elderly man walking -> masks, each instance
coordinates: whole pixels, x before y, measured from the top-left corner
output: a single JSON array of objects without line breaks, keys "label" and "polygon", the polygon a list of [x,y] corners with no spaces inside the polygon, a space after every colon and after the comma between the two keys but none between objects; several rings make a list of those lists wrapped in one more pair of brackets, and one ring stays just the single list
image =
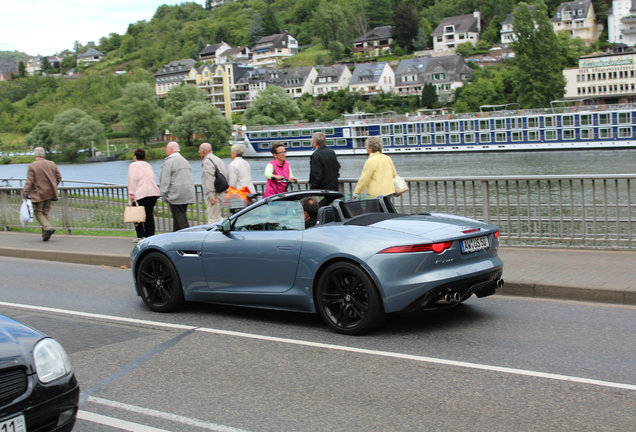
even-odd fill
[{"label": "elderly man walking", "polygon": [[42,227],[42,240],[47,242],[55,231],[52,227],[48,218],[51,205],[51,201],[58,200],[57,187],[62,179],[60,172],[54,162],[45,159],[45,149],[37,146],[34,150],[35,160],[29,165],[27,175],[27,180],[22,192],[23,198],[30,198],[33,204],[35,216]]},{"label": "elderly man walking", "polygon": [[217,191],[215,187],[216,174],[217,170],[227,178],[227,173],[224,163],[220,158],[213,154],[212,146],[208,143],[202,143],[199,147],[199,153],[202,159],[202,186],[203,194],[206,200],[208,223],[213,224],[220,222],[222,219],[222,214],[224,194],[225,191]]},{"label": "elderly man walking", "polygon": [[164,160],[159,176],[161,197],[169,203],[171,212],[173,216],[173,232],[190,226],[187,219],[187,205],[195,202],[195,192],[191,166],[189,162],[180,154],[179,144],[176,142],[169,142],[166,147],[165,151],[167,156]]}]

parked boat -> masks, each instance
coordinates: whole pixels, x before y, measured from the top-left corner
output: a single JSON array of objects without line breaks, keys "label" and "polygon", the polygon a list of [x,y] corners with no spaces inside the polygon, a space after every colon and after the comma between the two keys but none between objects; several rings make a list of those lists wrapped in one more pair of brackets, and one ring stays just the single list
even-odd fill
[{"label": "parked boat", "polygon": [[326,135],[327,145],[340,154],[366,154],[365,141],[369,136],[380,136],[383,141],[383,152],[390,153],[521,151],[535,151],[577,149],[636,148],[636,104],[608,105],[582,105],[562,106],[555,100],[551,108],[526,110],[516,109],[512,105],[498,106],[484,106],[479,113],[468,113],[456,114],[449,110],[421,110],[413,114],[397,115],[391,112],[378,114],[361,113],[346,115],[344,121],[288,124],[284,125],[249,127],[242,136],[247,150],[245,155],[251,157],[271,157],[270,148],[274,142],[284,142],[289,156],[306,156],[312,153],[312,133],[322,132]]}]

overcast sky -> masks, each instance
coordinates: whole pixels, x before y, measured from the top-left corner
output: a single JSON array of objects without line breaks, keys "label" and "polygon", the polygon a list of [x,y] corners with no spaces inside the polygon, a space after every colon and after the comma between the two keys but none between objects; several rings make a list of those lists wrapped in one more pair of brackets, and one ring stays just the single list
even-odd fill
[{"label": "overcast sky", "polygon": [[149,22],[159,6],[163,4],[173,5],[183,3],[178,0],[14,0],[3,0],[0,9],[0,51],[18,51],[33,55],[52,55],[66,49],[72,49],[75,41],[85,44],[91,40],[98,44],[99,39],[112,33],[124,34],[129,24],[144,20]]}]

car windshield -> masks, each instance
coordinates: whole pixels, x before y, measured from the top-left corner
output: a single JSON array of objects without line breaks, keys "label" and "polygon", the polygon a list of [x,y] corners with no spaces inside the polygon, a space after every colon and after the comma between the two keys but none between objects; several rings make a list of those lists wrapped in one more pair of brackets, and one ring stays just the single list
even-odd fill
[{"label": "car windshield", "polygon": [[235,219],[234,226],[234,230],[239,231],[289,230],[302,230],[305,228],[304,219],[304,213],[301,204],[297,201],[284,201],[273,201],[257,207]]}]

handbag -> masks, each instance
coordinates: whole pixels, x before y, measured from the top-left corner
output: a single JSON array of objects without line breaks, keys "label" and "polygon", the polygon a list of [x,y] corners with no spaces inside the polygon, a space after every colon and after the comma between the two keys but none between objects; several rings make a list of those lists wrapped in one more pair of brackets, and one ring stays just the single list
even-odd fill
[{"label": "handbag", "polygon": [[406,181],[405,181],[403,177],[396,175],[393,179],[394,186],[395,190],[394,196],[399,196],[403,193],[407,191],[408,191],[409,188]]},{"label": "handbag", "polygon": [[146,221],[146,215],[145,208],[139,205],[136,200],[132,204],[125,207],[124,214],[124,223],[142,223]]},{"label": "handbag", "polygon": [[220,172],[218,168],[215,163],[215,178],[214,185],[216,194],[217,193],[222,193],[228,190],[229,186],[228,182],[225,176]]}]

